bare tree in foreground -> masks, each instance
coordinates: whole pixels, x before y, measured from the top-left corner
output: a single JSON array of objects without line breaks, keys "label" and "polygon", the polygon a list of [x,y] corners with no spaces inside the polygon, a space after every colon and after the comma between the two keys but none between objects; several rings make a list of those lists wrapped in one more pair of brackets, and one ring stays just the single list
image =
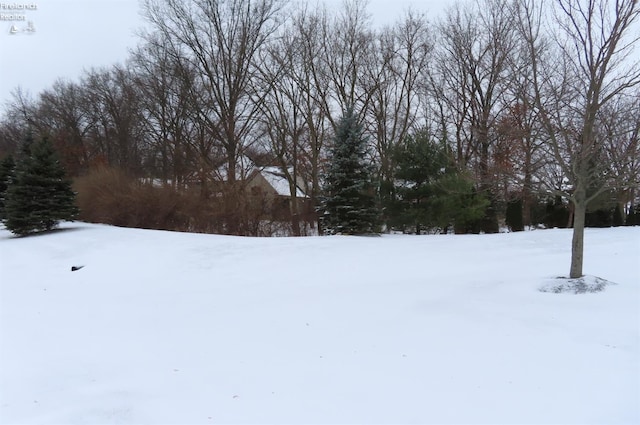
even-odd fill
[{"label": "bare tree in foreground", "polygon": [[[551,2],[519,0],[521,29],[531,56],[531,83],[535,92],[533,101],[546,131],[550,151],[569,183],[567,194],[574,208],[572,249],[570,279],[583,276],[583,261],[585,217],[588,204],[604,191],[621,184],[615,180],[606,156],[606,136],[598,124],[603,110],[611,103],[624,96],[640,83],[640,62],[631,60],[631,54],[638,39],[633,26],[638,20],[640,5],[637,0],[555,0]],[[545,17],[542,11],[547,10],[550,2],[553,7],[549,25],[550,38],[545,40],[541,34]]]}]

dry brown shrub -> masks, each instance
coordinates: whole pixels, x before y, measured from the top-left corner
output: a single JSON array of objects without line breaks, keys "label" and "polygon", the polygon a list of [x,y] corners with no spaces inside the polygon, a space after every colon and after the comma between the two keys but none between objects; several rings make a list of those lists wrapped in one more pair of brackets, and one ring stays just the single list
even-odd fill
[{"label": "dry brown shrub", "polygon": [[156,187],[152,185],[130,177],[118,169],[102,167],[91,171],[88,175],[76,179],[74,186],[77,193],[77,202],[81,211],[80,216],[81,220],[127,227],[173,230],[186,230],[189,223],[189,218],[184,208],[191,203],[185,201],[185,195],[176,191],[172,188]]},{"label": "dry brown shrub", "polygon": [[284,217],[278,217],[275,213],[277,209],[273,199],[261,192],[224,188],[216,193],[204,197],[200,188],[177,190],[171,187],[159,187],[129,176],[120,170],[107,167],[97,167],[85,176],[76,178],[74,185],[77,195],[77,203],[80,209],[80,220],[126,227],[251,236],[266,236],[292,234],[291,225]]}]

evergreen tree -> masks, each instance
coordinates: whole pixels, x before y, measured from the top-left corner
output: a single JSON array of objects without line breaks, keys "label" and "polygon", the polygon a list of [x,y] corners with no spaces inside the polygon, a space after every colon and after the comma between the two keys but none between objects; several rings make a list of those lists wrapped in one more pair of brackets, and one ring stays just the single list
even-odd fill
[{"label": "evergreen tree", "polygon": [[457,233],[466,233],[472,230],[470,224],[483,216],[488,203],[483,197],[476,194],[471,180],[453,166],[453,162],[447,153],[445,145],[433,142],[426,132],[419,132],[414,136],[409,136],[395,148],[393,155],[396,179],[395,198],[387,207],[389,222],[393,228],[400,228],[405,232],[409,226],[411,231],[420,234],[422,229],[437,228],[445,231],[453,225]]},{"label": "evergreen tree", "polygon": [[640,204],[635,205],[635,207],[633,203],[630,206],[629,211],[626,217],[625,224],[625,225],[630,226],[639,225],[640,223]]},{"label": "evergreen tree", "polygon": [[390,211],[395,213],[389,220],[392,227],[396,228],[400,226],[404,231],[408,225],[416,234],[420,234],[422,229],[438,225],[433,209],[433,201],[438,192],[435,184],[445,173],[449,162],[445,150],[431,141],[427,133],[419,132],[414,136],[409,136],[395,147],[392,156],[395,166],[396,186],[395,190],[396,196],[392,201]]},{"label": "evergreen tree", "polygon": [[567,228],[570,212],[568,206],[563,201],[562,196],[556,195],[553,199],[549,199],[546,204],[545,215],[543,222],[547,228]]},{"label": "evergreen tree", "polygon": [[367,158],[367,140],[363,135],[363,131],[352,109],[349,109],[339,122],[330,155],[330,164],[325,179],[324,196],[321,207],[322,214],[321,221],[324,231],[329,234],[370,234],[378,232],[380,212],[377,205],[374,178],[374,170]]},{"label": "evergreen tree", "polygon": [[456,234],[477,233],[481,231],[478,222],[485,214],[491,202],[486,197],[476,191],[473,181],[468,175],[454,168],[450,168],[439,180],[434,183],[435,193],[432,203],[433,215],[438,227],[446,229],[452,224]]},{"label": "evergreen tree", "polygon": [[524,223],[522,218],[522,214],[523,204],[522,199],[512,199],[507,202],[505,217],[506,224],[512,232],[520,231],[524,231]]},{"label": "evergreen tree", "polygon": [[56,156],[51,144],[45,138],[35,144],[30,137],[24,145],[22,156],[17,161],[14,178],[7,190],[6,194],[4,223],[7,229],[18,235],[25,235],[33,232],[53,229],[61,220],[72,220],[77,216],[78,210],[74,204],[75,196],[69,181],[65,179],[65,173]]},{"label": "evergreen tree", "polygon": [[615,227],[623,226],[624,224],[624,214],[622,209],[619,203],[616,203],[613,213],[612,224]]},{"label": "evergreen tree", "polygon": [[15,166],[15,162],[12,155],[7,155],[0,163],[0,220],[3,220],[5,216],[4,211],[4,206],[6,195],[7,190],[12,181],[14,177]]}]

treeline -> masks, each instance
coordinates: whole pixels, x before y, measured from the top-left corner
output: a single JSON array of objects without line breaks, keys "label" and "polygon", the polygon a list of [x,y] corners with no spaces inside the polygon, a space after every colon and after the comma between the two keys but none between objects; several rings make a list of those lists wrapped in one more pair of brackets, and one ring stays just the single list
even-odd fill
[{"label": "treeline", "polygon": [[[73,176],[83,219],[144,227],[239,234],[304,233],[315,224],[336,129],[345,111],[353,111],[367,141],[366,157],[375,172],[376,196],[383,228],[419,233],[428,231],[497,232],[502,224],[517,230],[536,225],[571,226],[576,219],[599,225],[634,223],[640,194],[640,76],[632,27],[638,20],[638,3],[631,0],[621,2],[568,0],[472,0],[455,4],[438,20],[417,11],[407,11],[394,25],[376,29],[368,17],[365,1],[351,0],[337,11],[290,4],[280,0],[144,0],[141,7],[149,26],[124,64],[86,71],[78,81],[60,80],[33,98],[18,89],[0,120],[0,157],[16,153],[29,131],[53,141],[68,175]],[[291,188],[286,211],[273,214],[274,200],[247,187],[246,159],[259,166],[278,166]],[[286,220],[287,229],[274,228]]]}]

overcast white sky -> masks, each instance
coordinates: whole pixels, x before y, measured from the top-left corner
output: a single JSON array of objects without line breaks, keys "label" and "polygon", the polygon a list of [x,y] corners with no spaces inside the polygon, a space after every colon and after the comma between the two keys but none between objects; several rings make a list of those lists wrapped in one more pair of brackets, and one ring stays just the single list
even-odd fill
[{"label": "overcast white sky", "polygon": [[[0,3],[0,8],[6,4],[35,5],[37,10],[16,10],[0,9],[4,19],[0,20],[0,107],[10,99],[10,93],[18,86],[34,95],[47,88],[58,78],[76,80],[84,69],[111,65],[126,59],[129,49],[135,46],[137,39],[134,33],[143,23],[139,10],[138,0],[12,0]],[[431,17],[443,10],[446,5],[451,4],[454,0],[369,0],[369,10],[376,25],[392,24],[408,7],[427,12]],[[330,10],[339,7],[343,0],[316,0],[326,4]],[[7,20],[7,15],[21,15],[25,20]],[[17,32],[11,35],[12,26]]]}]

